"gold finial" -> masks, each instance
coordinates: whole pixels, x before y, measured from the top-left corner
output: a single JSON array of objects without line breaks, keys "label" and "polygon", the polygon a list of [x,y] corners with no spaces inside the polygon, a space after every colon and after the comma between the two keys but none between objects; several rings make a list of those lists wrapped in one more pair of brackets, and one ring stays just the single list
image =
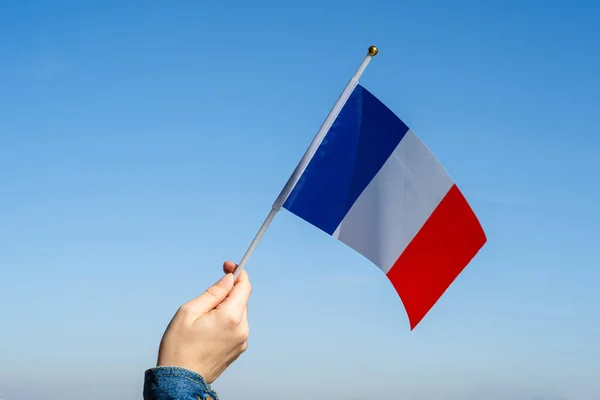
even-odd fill
[{"label": "gold finial", "polygon": [[378,48],[375,46],[370,46],[368,49],[368,55],[373,56],[377,55],[378,51]]}]

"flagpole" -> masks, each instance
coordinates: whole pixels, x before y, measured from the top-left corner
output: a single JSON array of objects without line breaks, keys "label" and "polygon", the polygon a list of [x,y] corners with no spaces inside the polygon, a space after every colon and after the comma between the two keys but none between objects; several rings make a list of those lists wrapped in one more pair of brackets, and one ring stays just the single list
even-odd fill
[{"label": "flagpole", "polygon": [[319,146],[344,105],[357,85],[360,78],[373,57],[379,52],[377,46],[370,46],[366,56],[334,105],[323,123],[300,161],[275,201],[270,211],[240,262],[234,273],[235,280],[242,271],[269,226],[278,212],[282,207]]}]

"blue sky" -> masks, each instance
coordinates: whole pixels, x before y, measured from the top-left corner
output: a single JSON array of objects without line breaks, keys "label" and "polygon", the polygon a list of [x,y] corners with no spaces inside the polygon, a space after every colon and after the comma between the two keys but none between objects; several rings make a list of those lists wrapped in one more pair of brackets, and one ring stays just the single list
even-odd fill
[{"label": "blue sky", "polygon": [[362,2],[338,1],[269,2],[45,1],[2,2],[0,10],[0,398],[7,400],[46,399],[140,399],[144,369],[154,366],[158,340],[176,308],[218,279],[223,259],[239,260],[300,157],[371,43],[381,49],[360,82],[399,115],[435,153],[470,201],[489,238],[485,247],[412,333],[398,295],[381,272],[352,250],[285,211],[279,214],[248,265],[254,288],[250,311],[251,333],[249,351],[214,384],[223,399],[417,399],[600,400],[600,258],[593,246],[598,242],[599,152],[600,62],[600,5],[590,2],[528,1],[480,2],[476,1]]}]

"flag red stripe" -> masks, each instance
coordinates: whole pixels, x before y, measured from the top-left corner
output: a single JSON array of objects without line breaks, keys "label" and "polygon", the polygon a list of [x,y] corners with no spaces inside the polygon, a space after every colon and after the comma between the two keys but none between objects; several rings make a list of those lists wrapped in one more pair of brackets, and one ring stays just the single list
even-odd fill
[{"label": "flag red stripe", "polygon": [[407,312],[411,328],[413,330],[444,293],[451,284],[486,242],[486,236],[471,208],[457,186],[453,185],[446,195],[414,238],[391,268],[387,275],[401,299]]}]

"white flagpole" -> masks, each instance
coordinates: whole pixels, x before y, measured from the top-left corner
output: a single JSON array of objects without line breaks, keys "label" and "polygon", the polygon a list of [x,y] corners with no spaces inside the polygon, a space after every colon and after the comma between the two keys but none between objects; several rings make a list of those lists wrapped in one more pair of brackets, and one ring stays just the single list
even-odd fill
[{"label": "white flagpole", "polygon": [[375,45],[368,48],[368,53],[334,105],[323,123],[300,161],[275,201],[269,213],[234,272],[234,278],[236,279],[244,268],[259,242],[277,213],[281,208],[285,202],[319,146],[344,105],[357,85],[360,78],[373,57],[378,53],[378,49]]}]

